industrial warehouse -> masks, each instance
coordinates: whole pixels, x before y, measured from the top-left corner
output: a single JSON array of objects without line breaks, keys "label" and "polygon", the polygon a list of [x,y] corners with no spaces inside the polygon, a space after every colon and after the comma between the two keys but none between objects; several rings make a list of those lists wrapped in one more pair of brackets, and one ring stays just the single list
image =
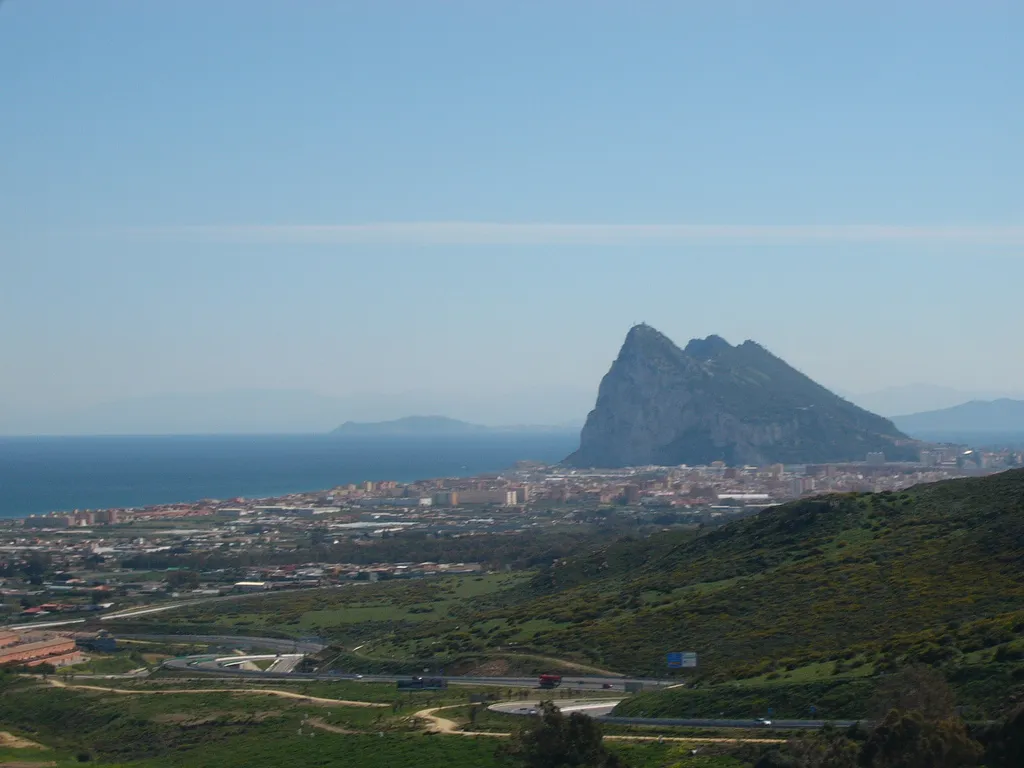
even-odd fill
[{"label": "industrial warehouse", "polygon": [[0,630],[0,667],[9,665],[35,667],[45,663],[58,668],[80,663],[84,660],[83,654],[77,648],[75,639],[56,635],[41,633],[19,633]]}]

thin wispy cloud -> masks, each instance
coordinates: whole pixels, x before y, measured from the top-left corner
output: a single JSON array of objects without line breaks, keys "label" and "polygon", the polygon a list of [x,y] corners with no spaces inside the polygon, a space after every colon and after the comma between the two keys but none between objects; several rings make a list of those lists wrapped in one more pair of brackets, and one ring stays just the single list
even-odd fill
[{"label": "thin wispy cloud", "polygon": [[602,224],[462,222],[380,222],[361,224],[308,225],[220,225],[134,229],[122,231],[130,235],[208,242],[286,244],[377,245],[621,245],[651,243],[736,242],[758,244],[816,242],[917,243],[1024,246],[1024,226],[800,225]]}]

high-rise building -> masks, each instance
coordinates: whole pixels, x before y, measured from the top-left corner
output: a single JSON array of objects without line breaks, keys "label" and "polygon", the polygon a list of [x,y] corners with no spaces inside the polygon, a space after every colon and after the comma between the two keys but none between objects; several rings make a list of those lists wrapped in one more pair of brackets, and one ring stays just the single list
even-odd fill
[{"label": "high-rise building", "polygon": [[461,505],[466,504],[492,504],[506,506],[514,506],[517,502],[517,492],[504,489],[496,489],[482,490],[472,489],[457,492],[457,503]]},{"label": "high-rise building", "polygon": [[440,492],[433,495],[432,500],[434,506],[453,507],[459,505],[459,492],[455,491],[449,491],[447,492]]},{"label": "high-rise building", "polygon": [[117,524],[120,520],[119,510],[113,509],[106,509],[104,510],[97,510],[93,515],[95,524]]}]

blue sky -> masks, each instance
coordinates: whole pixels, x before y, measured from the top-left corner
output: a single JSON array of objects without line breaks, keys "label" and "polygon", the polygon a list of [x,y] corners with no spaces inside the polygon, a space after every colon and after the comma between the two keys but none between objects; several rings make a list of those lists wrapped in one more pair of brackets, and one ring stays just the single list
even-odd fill
[{"label": "blue sky", "polygon": [[240,389],[307,389],[330,395],[419,392],[494,398],[493,420],[501,420],[503,398],[590,398],[631,323],[647,321],[678,341],[715,332],[734,342],[753,338],[825,384],[850,393],[921,381],[969,390],[1024,389],[1019,285],[1024,285],[1024,52],[1019,44],[1024,8],[1019,2],[582,2],[292,2],[261,0],[8,0],[0,6],[0,264],[2,268],[0,409],[62,410],[128,397]]}]

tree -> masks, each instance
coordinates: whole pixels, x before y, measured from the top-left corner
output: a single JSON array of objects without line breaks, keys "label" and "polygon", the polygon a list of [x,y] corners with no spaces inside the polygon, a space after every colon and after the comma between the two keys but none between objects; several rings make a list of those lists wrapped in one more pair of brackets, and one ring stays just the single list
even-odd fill
[{"label": "tree", "polygon": [[797,757],[784,753],[778,749],[772,749],[760,757],[760,759],[754,764],[754,768],[802,768],[797,761]]},{"label": "tree", "polygon": [[167,574],[166,579],[168,586],[172,589],[181,589],[183,588],[194,589],[198,587],[200,583],[200,577],[197,572],[190,570],[173,571]]},{"label": "tree", "polygon": [[821,731],[811,736],[791,739],[782,750],[773,750],[768,752],[755,764],[755,768],[857,768],[858,745],[844,733],[828,725]]},{"label": "tree", "polygon": [[877,687],[875,694],[869,704],[869,709],[874,720],[882,720],[893,710],[907,712],[914,711],[920,713],[925,720],[938,721],[955,717],[954,695],[943,674],[934,668],[922,665],[909,665],[886,677]]},{"label": "tree", "polygon": [[990,734],[986,755],[985,765],[994,768],[1017,768],[1024,765],[1024,704],[1010,714],[1006,720],[994,733]]},{"label": "tree", "polygon": [[591,718],[579,713],[571,713],[567,718],[551,701],[540,703],[540,714],[531,725],[514,734],[507,745],[502,745],[498,751],[499,757],[526,768],[626,768],[619,756],[604,747],[602,734],[598,724]]},{"label": "tree", "polygon": [[893,709],[873,731],[863,746],[858,759],[859,765],[865,768],[959,768],[976,765],[983,752],[981,745],[970,738],[962,721],[953,718],[936,721],[929,720],[919,712],[901,712]]},{"label": "tree", "polygon": [[31,583],[42,583],[42,578],[51,567],[51,558],[49,554],[33,551],[27,556],[22,564],[22,572],[25,577],[29,579]]},{"label": "tree", "polygon": [[319,547],[329,543],[330,538],[329,531],[326,527],[317,527],[310,530],[310,547]]}]

